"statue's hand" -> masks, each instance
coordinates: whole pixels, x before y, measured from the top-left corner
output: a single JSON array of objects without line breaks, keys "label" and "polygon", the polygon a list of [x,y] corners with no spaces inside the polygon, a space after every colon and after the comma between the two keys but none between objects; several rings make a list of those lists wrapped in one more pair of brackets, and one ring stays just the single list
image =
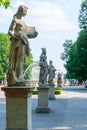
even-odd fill
[{"label": "statue's hand", "polygon": [[37,38],[38,33],[36,30],[34,33],[35,38],[36,36]]},{"label": "statue's hand", "polygon": [[12,37],[14,37],[14,31],[9,31],[8,34]]},{"label": "statue's hand", "polygon": [[35,30],[34,34],[30,35],[31,34],[27,34],[28,38],[36,38],[38,34],[37,30],[36,32]]}]

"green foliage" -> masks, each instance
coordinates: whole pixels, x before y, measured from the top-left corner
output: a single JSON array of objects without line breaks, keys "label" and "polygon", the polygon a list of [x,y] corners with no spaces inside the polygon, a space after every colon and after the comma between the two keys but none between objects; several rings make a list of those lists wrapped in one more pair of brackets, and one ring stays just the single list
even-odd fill
[{"label": "green foliage", "polygon": [[64,65],[67,71],[66,76],[66,78],[73,79],[71,78],[76,79],[80,82],[81,82],[87,79],[87,59],[86,61],[87,57],[87,29],[84,30],[80,31],[79,35],[75,43],[71,46],[69,52],[68,50],[69,57],[68,55],[68,60],[67,60],[65,65]]},{"label": "green foliage", "polygon": [[83,0],[81,6],[79,17],[79,27],[82,29],[87,29],[87,0]]},{"label": "green foliage", "polygon": [[7,73],[8,64],[9,60],[9,49],[10,43],[10,39],[8,35],[9,34],[0,33],[0,79],[3,78],[4,78],[5,73]]},{"label": "green foliage", "polygon": [[[62,88],[60,87],[56,87],[54,90],[55,94],[57,95],[62,93]],[[34,90],[33,88],[32,94],[38,95],[36,94],[38,94],[38,90],[35,88]]]},{"label": "green foliage", "polygon": [[[33,57],[31,52],[31,48],[30,50],[30,53],[28,57],[27,56],[26,61],[24,65],[24,70],[26,70],[26,69],[29,65],[33,63]],[[24,79],[25,77],[25,79],[29,79],[31,75],[32,68],[30,68],[25,75]]]},{"label": "green foliage", "polygon": [[78,67],[78,62],[77,49],[76,43],[74,43],[71,47],[69,51],[69,57],[67,61],[66,62],[65,67],[67,71],[66,78],[72,78],[76,79],[78,77],[75,75],[77,71],[79,66]]},{"label": "green foliage", "polygon": [[62,92],[62,88],[60,87],[56,87],[54,91],[55,93],[55,95],[61,94]]},{"label": "green foliage", "polygon": [[77,44],[76,42],[77,46],[78,58],[79,72],[80,77],[79,77],[81,81],[84,80],[86,80],[87,78],[87,29],[80,31],[79,36],[77,40]]},{"label": "green foliage", "polygon": [[33,89],[32,94],[37,95],[38,94],[38,90],[37,89]]},{"label": "green foliage", "polygon": [[9,0],[0,0],[0,7],[1,5],[4,6],[5,10],[6,9],[10,6],[10,2],[12,1]]},{"label": "green foliage", "polygon": [[61,55],[61,59],[66,61],[68,59],[69,55],[69,51],[72,44],[72,40],[65,40],[64,45],[63,43],[64,51]]},{"label": "green foliage", "polygon": [[64,65],[67,71],[66,76],[66,78],[76,79],[80,82],[81,82],[87,79],[87,0],[83,0],[81,6],[79,17],[79,24],[81,31],[79,32],[77,40],[72,45],[68,47],[69,46],[64,46],[64,54],[63,52],[62,57],[61,59],[66,61],[65,65]]}]

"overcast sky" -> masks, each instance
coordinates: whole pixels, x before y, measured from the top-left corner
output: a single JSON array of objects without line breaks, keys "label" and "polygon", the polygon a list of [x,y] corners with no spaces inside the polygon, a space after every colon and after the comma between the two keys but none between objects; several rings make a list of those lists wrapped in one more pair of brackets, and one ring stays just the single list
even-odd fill
[{"label": "overcast sky", "polygon": [[25,21],[27,25],[35,26],[38,33],[38,37],[34,39],[30,39],[29,42],[31,50],[32,48],[32,52],[34,59],[34,61],[38,61],[41,53],[41,48],[44,47],[46,48],[47,52],[47,58],[49,63],[49,60],[52,60],[55,67],[56,67],[57,71],[60,69],[63,72],[65,72],[65,70],[63,66],[64,62],[60,59],[60,55],[63,51],[63,46],[62,46],[66,39],[68,40],[72,39],[74,43],[78,35],[79,29],[78,17],[79,15],[80,6],[82,2],[82,0],[14,0],[16,1],[12,0],[11,3],[12,7],[9,8],[5,10],[3,7],[0,7],[0,32],[2,32],[7,33],[13,16],[16,12],[19,5],[23,4],[28,6],[29,9],[28,12],[27,16],[25,16],[24,21]]}]

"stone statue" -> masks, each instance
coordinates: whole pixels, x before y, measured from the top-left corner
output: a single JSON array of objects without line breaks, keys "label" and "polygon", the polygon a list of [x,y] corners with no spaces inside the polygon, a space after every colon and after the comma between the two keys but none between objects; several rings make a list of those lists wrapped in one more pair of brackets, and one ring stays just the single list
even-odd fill
[{"label": "stone statue", "polygon": [[46,52],[46,48],[41,48],[42,50],[42,54],[41,52],[39,64],[40,68],[39,81],[39,85],[46,85],[47,84],[47,80],[48,70],[48,66]]},{"label": "stone statue", "polygon": [[24,17],[27,13],[28,7],[27,7],[24,5],[20,5],[17,12],[13,17],[13,19],[11,23],[10,27],[8,31],[8,33],[10,36],[11,43],[10,48],[9,61],[9,65],[7,77],[8,86],[15,86],[22,85],[25,81],[22,76],[23,74],[23,66],[25,62],[26,57],[29,55],[30,51],[28,38],[34,38],[36,37],[38,33],[35,31],[35,27],[31,27],[26,25],[24,21],[23,22],[22,17]]},{"label": "stone statue", "polygon": [[48,76],[49,74],[48,78],[48,82],[50,86],[54,86],[55,85],[53,81],[54,77],[55,79],[55,74],[56,68],[54,66],[52,61],[50,59],[49,64]]},{"label": "stone statue", "polygon": [[62,87],[62,77],[60,76],[62,76],[60,72],[58,72],[57,81],[57,87]]}]

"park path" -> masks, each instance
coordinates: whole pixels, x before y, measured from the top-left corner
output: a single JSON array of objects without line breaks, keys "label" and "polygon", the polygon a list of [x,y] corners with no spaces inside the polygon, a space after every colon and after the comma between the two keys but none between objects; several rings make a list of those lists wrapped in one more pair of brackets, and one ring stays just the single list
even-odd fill
[{"label": "park path", "polygon": [[[49,107],[51,108],[51,112],[49,113],[36,113],[35,110],[37,106],[37,96],[32,95],[32,130],[87,130],[87,89],[83,87],[71,86],[73,87],[63,87],[63,91],[61,95],[56,95],[56,100],[49,100]],[[0,91],[0,130],[5,130],[5,124],[6,126],[5,119],[5,100],[4,93]]]}]

